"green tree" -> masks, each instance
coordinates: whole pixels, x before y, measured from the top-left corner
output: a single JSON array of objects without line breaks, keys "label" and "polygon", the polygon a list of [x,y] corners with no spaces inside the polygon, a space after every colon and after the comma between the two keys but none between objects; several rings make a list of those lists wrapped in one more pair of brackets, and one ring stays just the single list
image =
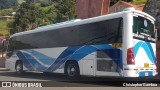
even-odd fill
[{"label": "green tree", "polygon": [[56,4],[57,15],[56,22],[59,22],[73,19],[76,17],[76,13],[75,6],[76,1],[74,0],[59,0],[57,6]]},{"label": "green tree", "polygon": [[49,22],[52,23],[56,23],[57,14],[56,9],[54,4],[46,13],[46,18],[45,19],[47,22],[47,18]]},{"label": "green tree", "polygon": [[12,34],[18,32],[20,32],[33,29],[39,26],[42,26],[50,24],[64,21],[74,19],[76,15],[75,8],[75,0],[64,0],[54,1],[53,0],[52,5],[45,7],[40,7],[40,5],[36,5],[36,3],[34,3],[34,0],[29,0],[26,2],[21,4],[19,8],[16,12],[15,19],[14,21],[8,24],[8,25],[10,28],[10,33]]},{"label": "green tree", "polygon": [[37,19],[40,15],[38,7],[35,6],[34,3],[22,3],[17,11],[17,12],[15,16],[15,20],[12,25],[14,26],[12,26],[13,28],[14,29],[9,32],[12,34],[18,32],[24,31],[36,28],[38,26]]},{"label": "green tree", "polygon": [[[118,2],[120,0],[110,0],[110,6],[111,6]],[[130,2],[134,0],[132,0],[123,0],[121,1]]]},{"label": "green tree", "polygon": [[7,27],[9,27],[9,31],[12,35],[14,32],[14,24],[13,26],[14,22],[13,24],[14,21],[10,21],[7,23]]}]

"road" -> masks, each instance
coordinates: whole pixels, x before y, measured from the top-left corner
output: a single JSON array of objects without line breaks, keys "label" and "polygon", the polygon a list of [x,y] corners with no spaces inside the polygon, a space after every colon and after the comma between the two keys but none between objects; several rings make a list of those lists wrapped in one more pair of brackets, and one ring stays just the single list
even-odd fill
[{"label": "road", "polygon": [[23,82],[27,81],[31,81],[35,82],[33,81],[41,82],[41,81],[47,84],[47,83],[47,82],[51,82],[52,83],[48,83],[50,86],[50,87],[54,86],[52,87],[109,87],[107,86],[112,87],[123,86],[123,83],[151,83],[160,82],[160,78],[137,78],[139,79],[131,78],[120,78],[116,77],[118,78],[108,77],[84,77],[84,76],[79,78],[78,80],[71,80],[67,79],[65,75],[59,74],[46,74],[34,72],[27,72],[22,75],[18,75],[13,71],[0,71],[0,81],[19,81]]}]

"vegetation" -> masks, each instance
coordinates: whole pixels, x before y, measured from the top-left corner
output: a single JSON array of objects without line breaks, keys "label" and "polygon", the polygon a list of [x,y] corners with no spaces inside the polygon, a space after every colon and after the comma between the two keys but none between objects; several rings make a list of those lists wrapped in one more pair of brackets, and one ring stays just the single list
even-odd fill
[{"label": "vegetation", "polygon": [[[13,33],[24,31],[33,29],[37,27],[46,25],[55,23],[74,19],[76,16],[75,4],[76,0],[0,0],[0,9],[1,9],[4,3],[4,1],[8,3],[4,4],[7,6],[2,8],[7,8],[9,9],[6,9],[0,10],[0,16],[12,16],[12,12],[16,12],[15,19],[14,21],[0,21],[0,36],[1,34],[5,35],[10,33],[11,34],[15,34]],[[122,1],[130,2],[134,4],[138,4],[142,5],[148,0],[124,0]],[[119,1],[120,0],[111,0],[111,5],[112,5]],[[11,1],[12,3],[13,1],[15,2],[13,6],[16,5],[17,5],[16,7],[12,7]],[[17,2],[20,4],[19,6],[17,3]],[[10,6],[12,8],[9,8]]]},{"label": "vegetation", "polygon": [[[148,1],[146,0],[121,0],[127,2],[131,2],[132,4],[139,5],[146,5],[144,4]],[[120,0],[111,0],[110,4],[111,6],[115,4],[115,3],[119,1]]]},{"label": "vegetation", "polygon": [[[110,6],[111,6],[118,2],[120,0],[110,0]],[[135,0],[123,0],[121,1],[130,2]]]},{"label": "vegetation", "polygon": [[2,36],[7,35],[9,35],[8,29],[9,30],[7,26],[8,21],[0,20],[0,36],[4,35]]},{"label": "vegetation", "polygon": [[21,4],[26,1],[24,0],[17,0],[19,4]]},{"label": "vegetation", "polygon": [[10,9],[6,9],[0,10],[0,16],[11,16],[13,11],[13,9],[11,7]]},{"label": "vegetation", "polygon": [[5,9],[13,6],[17,6],[18,5],[18,1],[16,0],[0,0],[0,9]]},{"label": "vegetation", "polygon": [[148,0],[135,0],[131,2],[132,4],[139,5],[145,5],[147,1]]},{"label": "vegetation", "polygon": [[55,22],[60,22],[68,20],[74,19],[76,15],[75,5],[76,1],[74,0],[59,0],[59,1],[55,7],[55,8],[57,15]]},{"label": "vegetation", "polygon": [[8,27],[10,27],[10,30],[9,30],[11,34],[18,32],[20,32],[33,29],[40,26],[51,24],[68,20],[74,19],[76,15],[75,8],[75,0],[61,0],[55,1],[55,0],[49,4],[42,5],[42,3],[38,4],[38,3],[33,2],[33,0],[27,0],[26,2],[21,4],[16,12],[15,19],[13,22],[8,23]]}]

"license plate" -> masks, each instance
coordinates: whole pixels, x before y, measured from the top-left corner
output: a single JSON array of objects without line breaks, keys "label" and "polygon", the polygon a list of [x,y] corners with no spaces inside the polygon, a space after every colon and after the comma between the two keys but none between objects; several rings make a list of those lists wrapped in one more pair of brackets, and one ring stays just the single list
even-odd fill
[{"label": "license plate", "polygon": [[115,48],[122,48],[122,43],[112,43],[112,47]]},{"label": "license plate", "polygon": [[149,67],[149,63],[144,63],[144,67],[147,68]]},{"label": "license plate", "polygon": [[145,72],[145,76],[148,76],[148,72]]}]

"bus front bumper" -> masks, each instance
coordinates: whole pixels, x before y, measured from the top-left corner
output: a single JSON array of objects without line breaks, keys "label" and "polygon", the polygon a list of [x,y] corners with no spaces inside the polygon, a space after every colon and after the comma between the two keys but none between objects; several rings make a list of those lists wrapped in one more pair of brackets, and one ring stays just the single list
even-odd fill
[{"label": "bus front bumper", "polygon": [[149,77],[156,76],[157,75],[157,71],[155,70],[151,71],[139,70],[124,70],[123,74],[124,72],[124,77]]}]

